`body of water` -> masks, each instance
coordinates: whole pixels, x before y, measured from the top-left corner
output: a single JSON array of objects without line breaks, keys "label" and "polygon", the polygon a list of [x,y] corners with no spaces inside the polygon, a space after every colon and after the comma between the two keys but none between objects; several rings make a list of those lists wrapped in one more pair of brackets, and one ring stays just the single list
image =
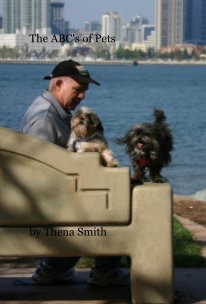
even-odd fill
[{"label": "body of water", "polygon": [[[115,145],[115,139],[122,136],[133,124],[152,121],[153,108],[159,108],[165,111],[170,126],[174,136],[174,150],[172,154],[172,163],[162,172],[172,185],[175,193],[183,195],[192,195],[200,191],[202,196],[206,199],[206,154],[205,150],[206,142],[206,66],[147,65],[137,66],[87,66],[93,77],[101,83],[100,87],[92,84],[82,104],[92,107],[101,118],[105,129],[105,135],[121,166],[130,166],[130,161],[122,146]],[[35,97],[39,95],[48,86],[48,81],[43,80],[43,76],[50,74],[53,65],[30,65],[0,64],[0,127],[4,127],[19,130],[21,121],[24,113]]]}]

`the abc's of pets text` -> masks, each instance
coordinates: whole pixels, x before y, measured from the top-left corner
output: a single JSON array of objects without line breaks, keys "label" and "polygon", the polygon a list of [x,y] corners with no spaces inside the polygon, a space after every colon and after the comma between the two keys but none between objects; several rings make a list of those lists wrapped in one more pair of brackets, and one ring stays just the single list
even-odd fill
[{"label": "the abc's of pets text", "polygon": [[31,43],[49,43],[47,42],[54,43],[86,43],[99,42],[106,43],[111,42],[109,43],[114,43],[116,40],[115,36],[109,36],[111,35],[103,36],[100,34],[96,34],[90,33],[90,34],[83,36],[82,37],[74,34],[55,34],[49,37],[50,36],[45,36],[38,34],[29,34],[29,38]]}]

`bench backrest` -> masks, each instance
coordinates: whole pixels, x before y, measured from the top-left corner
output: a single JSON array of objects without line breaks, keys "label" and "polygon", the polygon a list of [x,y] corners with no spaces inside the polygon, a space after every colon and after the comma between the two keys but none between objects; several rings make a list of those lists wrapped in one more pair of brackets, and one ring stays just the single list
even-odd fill
[{"label": "bench backrest", "polygon": [[81,224],[107,224],[118,223],[122,224],[129,223],[131,211],[130,202],[129,179],[130,173],[128,168],[107,168],[102,166],[100,162],[100,158],[98,153],[70,153],[60,147],[37,138],[7,129],[0,128],[0,226],[31,226]]}]

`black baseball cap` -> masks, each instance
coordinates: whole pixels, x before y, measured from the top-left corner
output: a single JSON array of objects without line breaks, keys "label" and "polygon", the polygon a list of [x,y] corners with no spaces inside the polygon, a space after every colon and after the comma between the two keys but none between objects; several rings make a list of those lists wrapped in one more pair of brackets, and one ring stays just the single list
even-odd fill
[{"label": "black baseball cap", "polygon": [[52,75],[46,76],[43,78],[49,80],[53,78],[65,76],[70,77],[78,82],[85,84],[93,83],[97,85],[101,85],[98,82],[91,78],[89,73],[84,66],[79,63],[72,60],[65,60],[67,61],[63,61],[56,65],[51,74]]}]

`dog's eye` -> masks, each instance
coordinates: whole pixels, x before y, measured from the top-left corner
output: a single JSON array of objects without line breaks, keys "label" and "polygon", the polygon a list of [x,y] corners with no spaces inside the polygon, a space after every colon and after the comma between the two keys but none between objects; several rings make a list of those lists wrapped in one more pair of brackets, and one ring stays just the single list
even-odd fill
[{"label": "dog's eye", "polygon": [[89,120],[89,124],[92,126],[96,127],[96,121],[94,120]]},{"label": "dog's eye", "polygon": [[89,118],[89,120],[91,124],[95,124],[97,120],[96,119],[92,114]]}]

